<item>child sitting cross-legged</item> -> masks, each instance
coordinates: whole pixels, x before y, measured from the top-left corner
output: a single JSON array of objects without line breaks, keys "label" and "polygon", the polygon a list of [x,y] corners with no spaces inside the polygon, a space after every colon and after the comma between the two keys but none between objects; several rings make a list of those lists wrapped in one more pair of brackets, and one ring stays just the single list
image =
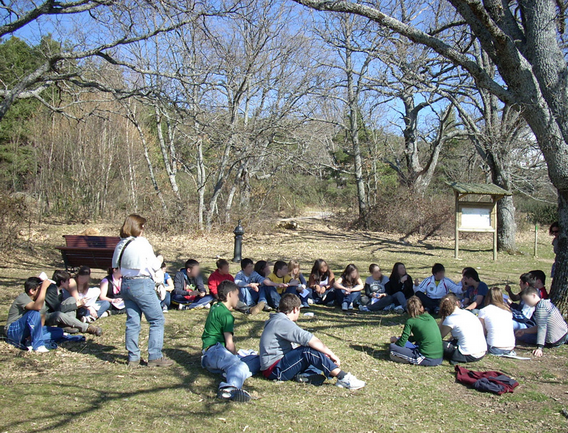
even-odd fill
[{"label": "child sitting cross-legged", "polygon": [[306,372],[321,372],[326,378],[337,377],[336,386],[353,390],[363,388],[365,383],[349,373],[345,373],[340,367],[340,360],[321,340],[309,332],[302,329],[295,323],[299,319],[301,301],[296,295],[288,293],[282,296],[277,313],[270,316],[269,320],[265,322],[264,328],[260,341],[260,359],[261,369],[265,377],[272,380],[287,381],[296,378]]},{"label": "child sitting cross-legged", "polygon": [[396,362],[425,366],[436,366],[442,364],[443,358],[443,346],[442,339],[439,327],[434,318],[427,312],[425,312],[422,303],[418,297],[414,296],[407,300],[407,309],[410,317],[407,321],[404,327],[403,332],[400,338],[394,337],[391,338],[390,352],[390,359]]},{"label": "child sitting cross-legged", "polygon": [[300,263],[296,260],[290,260],[288,264],[288,269],[291,280],[289,283],[289,287],[286,289],[286,293],[291,293],[295,294],[300,298],[302,303],[302,307],[309,308],[310,301],[313,304],[311,289],[307,288],[307,283],[303,275],[300,270]]},{"label": "child sitting cross-legged", "polygon": [[513,356],[517,354],[514,352],[515,344],[515,339],[513,323],[513,316],[510,308],[504,300],[502,291],[499,287],[494,287],[488,291],[485,300],[485,307],[480,310],[478,316],[485,332],[489,353],[498,356],[509,355]]},{"label": "child sitting cross-legged", "polygon": [[355,304],[360,298],[361,294],[361,290],[363,290],[364,286],[359,274],[358,268],[353,264],[349,264],[345,269],[340,277],[335,281],[334,286],[336,290],[336,302],[340,304],[343,311],[353,310]]},{"label": "child sitting cross-legged", "polygon": [[204,368],[213,373],[220,373],[224,374],[224,380],[220,383],[217,396],[221,399],[239,402],[248,402],[251,398],[250,394],[242,389],[245,380],[260,371],[259,355],[252,355],[240,357],[237,353],[233,338],[234,330],[234,318],[230,310],[234,309],[239,301],[239,288],[235,283],[225,280],[218,285],[218,302],[211,307],[206,321],[202,338],[203,355],[200,362]]}]

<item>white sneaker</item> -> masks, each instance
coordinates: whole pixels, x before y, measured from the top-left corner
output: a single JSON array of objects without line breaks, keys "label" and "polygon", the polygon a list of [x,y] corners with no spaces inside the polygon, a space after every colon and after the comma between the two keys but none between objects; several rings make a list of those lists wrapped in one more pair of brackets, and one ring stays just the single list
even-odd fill
[{"label": "white sneaker", "polygon": [[369,312],[370,311],[367,306],[361,305],[359,307],[359,311],[365,312]]},{"label": "white sneaker", "polygon": [[38,348],[34,350],[34,352],[39,353],[46,353],[50,351],[44,346],[42,346],[38,347]]},{"label": "white sneaker", "polygon": [[99,319],[104,318],[109,316],[109,313],[106,311],[98,318],[101,318]]},{"label": "white sneaker", "polygon": [[399,305],[394,308],[394,312],[400,313],[404,313],[405,310],[404,309],[401,305]]},{"label": "white sneaker", "polygon": [[207,304],[203,307],[206,309],[210,309],[211,308],[211,304],[207,303],[209,304]]},{"label": "white sneaker", "polygon": [[309,298],[308,299],[307,301],[308,305],[313,305],[314,303],[313,299]]},{"label": "white sneaker", "polygon": [[365,382],[358,379],[350,373],[347,373],[343,379],[344,380],[337,380],[336,385],[336,386],[347,389],[351,390],[355,390],[363,388],[366,384]]}]

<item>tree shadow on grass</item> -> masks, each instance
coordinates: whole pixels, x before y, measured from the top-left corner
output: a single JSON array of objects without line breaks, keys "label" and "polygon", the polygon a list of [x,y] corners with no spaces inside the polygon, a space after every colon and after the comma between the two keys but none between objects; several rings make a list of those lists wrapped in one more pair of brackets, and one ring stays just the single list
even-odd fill
[{"label": "tree shadow on grass", "polygon": [[350,348],[354,349],[355,351],[364,352],[368,355],[376,359],[385,360],[389,360],[389,344],[384,344],[373,346],[369,346],[357,344],[350,344]]},{"label": "tree shadow on grass", "polygon": [[98,343],[92,340],[87,340],[83,342],[64,341],[59,344],[62,348],[74,353],[91,355],[105,362],[121,364],[126,364],[127,360],[127,356],[124,354],[116,353],[117,347],[113,345],[106,345]]}]

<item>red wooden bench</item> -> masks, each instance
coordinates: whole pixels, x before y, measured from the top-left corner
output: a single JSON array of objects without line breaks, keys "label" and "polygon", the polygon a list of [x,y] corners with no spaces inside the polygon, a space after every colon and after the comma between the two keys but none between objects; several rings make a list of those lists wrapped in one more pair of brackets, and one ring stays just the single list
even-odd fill
[{"label": "red wooden bench", "polygon": [[114,250],[120,239],[119,237],[91,236],[64,235],[66,246],[57,247],[61,252],[64,263],[67,270],[75,269],[81,266],[88,266],[92,268],[105,270],[112,267],[112,259]]}]

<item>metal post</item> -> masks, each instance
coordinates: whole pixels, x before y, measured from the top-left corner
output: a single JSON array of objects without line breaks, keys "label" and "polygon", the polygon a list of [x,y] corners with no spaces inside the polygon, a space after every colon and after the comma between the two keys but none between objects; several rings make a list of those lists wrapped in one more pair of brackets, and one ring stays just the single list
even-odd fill
[{"label": "metal post", "polygon": [[234,256],[232,261],[235,262],[240,262],[242,259],[242,241],[244,233],[244,229],[241,225],[241,220],[239,220],[237,226],[234,230],[235,237],[234,246]]},{"label": "metal post", "polygon": [[538,225],[539,224],[535,223],[535,229],[534,248],[534,257],[537,258],[538,256]]},{"label": "metal post", "polygon": [[455,191],[455,259],[458,259],[459,253],[459,214],[460,216],[459,209],[459,193]]}]

